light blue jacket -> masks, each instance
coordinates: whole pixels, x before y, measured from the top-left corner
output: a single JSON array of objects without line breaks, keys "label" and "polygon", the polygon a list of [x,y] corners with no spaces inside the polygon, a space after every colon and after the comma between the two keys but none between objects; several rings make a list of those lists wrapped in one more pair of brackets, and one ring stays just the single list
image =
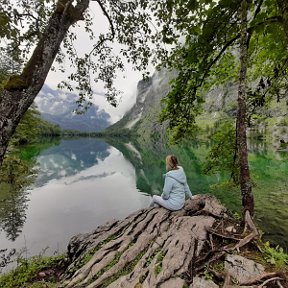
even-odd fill
[{"label": "light blue jacket", "polygon": [[188,185],[185,173],[182,167],[180,166],[179,165],[177,170],[172,170],[168,172],[164,175],[165,177],[165,181],[163,189],[163,192],[161,196],[164,199],[169,202],[169,204],[173,210],[177,210],[182,208],[184,206],[185,198],[185,194],[188,198],[192,198],[192,194]]}]

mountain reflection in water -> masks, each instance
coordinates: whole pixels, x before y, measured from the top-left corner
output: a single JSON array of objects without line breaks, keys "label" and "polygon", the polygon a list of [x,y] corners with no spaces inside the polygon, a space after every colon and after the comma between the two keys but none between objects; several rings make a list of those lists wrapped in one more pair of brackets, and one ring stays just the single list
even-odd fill
[{"label": "mountain reflection in water", "polygon": [[[111,140],[112,146],[103,140],[92,138],[81,138],[72,140],[63,140],[56,146],[49,147],[37,153],[30,165],[38,168],[37,178],[32,185],[13,191],[9,188],[0,198],[0,247],[10,250],[14,247],[18,250],[24,248],[28,250],[28,256],[37,254],[47,247],[50,252],[65,250],[69,240],[75,234],[88,232],[110,220],[123,218],[132,212],[149,205],[150,199],[149,194],[160,194],[163,186],[162,174],[165,173],[165,156],[169,153],[176,154],[185,170],[192,193],[197,194],[211,193],[221,200],[228,209],[241,213],[241,198],[239,188],[224,185],[230,177],[222,173],[210,176],[204,175],[202,169],[209,144],[205,142],[174,147],[170,149],[160,149],[156,144],[152,147],[147,145],[142,146]],[[257,151],[257,147],[250,149],[249,160],[254,187],[256,219],[258,225],[266,234],[271,239],[284,248],[287,247],[288,231],[288,184],[287,179],[288,167],[287,154],[272,152],[266,147]],[[36,167],[34,161],[38,163]]]},{"label": "mountain reflection in water", "polygon": [[[30,255],[36,255],[48,246],[51,253],[65,249],[69,240],[73,235],[90,231],[109,220],[120,219],[141,208],[149,205],[151,199],[137,190],[135,170],[132,164],[124,158],[122,153],[108,144],[101,140],[84,138],[75,140],[62,140],[60,145],[43,151],[38,155],[37,160],[39,170],[37,179],[29,190],[18,192],[24,194],[28,194],[29,202],[25,202],[26,206],[13,207],[22,211],[26,211],[26,221],[22,222],[23,226],[17,238],[12,241],[9,237],[9,229],[2,226],[4,216],[1,212],[0,247],[10,249],[14,248],[18,250],[23,248],[27,249]],[[0,201],[0,210],[4,212],[7,201]]]}]

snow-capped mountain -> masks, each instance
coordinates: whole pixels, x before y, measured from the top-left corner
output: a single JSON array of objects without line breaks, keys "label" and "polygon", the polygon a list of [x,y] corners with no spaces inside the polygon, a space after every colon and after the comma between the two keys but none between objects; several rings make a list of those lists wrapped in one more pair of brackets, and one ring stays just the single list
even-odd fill
[{"label": "snow-capped mountain", "polygon": [[86,132],[100,131],[106,128],[110,125],[110,115],[104,111],[104,110],[93,104],[84,114],[79,115],[73,112],[77,107],[76,101],[79,97],[77,95],[59,90],[52,90],[49,86],[45,84],[36,98],[35,103],[38,109],[41,114],[42,118],[54,124],[58,124],[62,129],[75,130]]}]

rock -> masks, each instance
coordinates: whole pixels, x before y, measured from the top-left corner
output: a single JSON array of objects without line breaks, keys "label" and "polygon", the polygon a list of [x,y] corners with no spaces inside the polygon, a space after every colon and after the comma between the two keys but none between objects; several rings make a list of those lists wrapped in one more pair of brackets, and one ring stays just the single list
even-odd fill
[{"label": "rock", "polygon": [[234,226],[229,226],[225,228],[225,232],[226,231],[230,233],[233,233],[231,232],[236,233],[236,230]]},{"label": "rock", "polygon": [[206,280],[206,279],[202,277],[197,277],[197,276],[193,278],[193,284],[190,285],[189,288],[219,288],[219,286],[212,281],[210,280]]},{"label": "rock", "polygon": [[[153,287],[166,288],[217,288],[224,283],[225,288],[234,288],[238,287],[253,288],[258,286],[236,286],[241,284],[246,285],[257,283],[262,278],[266,279],[269,273],[264,275],[264,266],[239,255],[232,255],[240,243],[244,245],[250,242],[245,238],[243,243],[241,227],[238,222],[228,216],[225,208],[213,197],[205,195],[195,195],[192,200],[186,201],[184,208],[179,211],[172,212],[162,208],[151,208],[142,209],[130,215],[122,221],[111,221],[89,233],[77,235],[72,238],[68,246],[68,266],[62,275],[61,282],[57,287],[74,288],[95,288],[99,287],[118,288],[149,288]],[[235,226],[237,233],[230,235],[222,233],[228,229],[232,234]],[[206,271],[212,280],[207,280],[203,277]],[[284,284],[288,282],[284,279]],[[270,277],[274,276],[273,272]]]},{"label": "rock", "polygon": [[160,288],[175,288],[177,287],[182,288],[184,284],[185,286],[185,281],[182,279],[178,277],[176,278],[172,278],[160,285]]},{"label": "rock", "polygon": [[243,283],[250,280],[255,278],[255,277],[260,275],[263,274],[263,273],[265,269],[262,265],[255,262],[239,255],[231,255],[227,254],[225,262],[224,265],[225,269],[234,279],[240,283]]},{"label": "rock", "polygon": [[207,235],[218,217],[224,217],[226,209],[213,197],[202,195],[187,201],[184,208],[180,211],[172,212],[162,208],[149,208],[140,210],[132,214],[122,221],[113,221],[102,226],[90,233],[78,235],[72,238],[68,246],[68,252],[70,264],[63,276],[62,287],[73,288],[81,287],[90,288],[101,287],[118,288],[122,287],[129,288],[139,287],[146,288],[156,287],[169,288],[182,288],[186,282],[184,280],[190,272],[190,265],[202,251],[207,240]]}]

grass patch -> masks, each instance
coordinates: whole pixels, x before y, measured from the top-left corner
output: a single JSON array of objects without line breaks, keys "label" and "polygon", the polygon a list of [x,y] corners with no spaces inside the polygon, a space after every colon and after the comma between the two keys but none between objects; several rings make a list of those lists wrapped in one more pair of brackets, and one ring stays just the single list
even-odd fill
[{"label": "grass patch", "polygon": [[207,270],[204,271],[204,276],[205,280],[209,281],[213,281],[213,274],[211,273]]},{"label": "grass patch", "polygon": [[43,283],[45,283],[45,287],[52,288],[56,287],[57,278],[52,276],[46,281],[39,283],[37,278],[39,272],[45,269],[51,269],[55,268],[55,269],[59,268],[60,262],[64,260],[65,255],[60,255],[58,256],[47,257],[41,256],[35,256],[28,259],[19,258],[17,261],[19,265],[11,271],[0,276],[0,287],[11,288],[34,288],[43,287]]},{"label": "grass patch", "polygon": [[214,262],[212,265],[212,269],[217,272],[220,273],[221,273],[225,270],[225,266],[223,261],[216,261],[218,262]]},{"label": "grass patch", "polygon": [[117,273],[110,277],[106,279],[102,285],[101,284],[101,288],[104,288],[108,286],[119,278],[132,272],[134,268],[141,259],[143,256],[147,251],[148,250],[144,250],[138,254],[135,258],[134,260],[129,263],[126,263],[128,264],[117,272]]},{"label": "grass patch", "polygon": [[159,274],[161,272],[162,268],[162,262],[167,252],[167,251],[165,252],[162,250],[161,249],[156,258],[156,264],[154,270],[155,274]]},{"label": "grass patch", "polygon": [[278,245],[273,247],[269,241],[264,242],[263,243],[261,239],[259,240],[258,241],[258,246],[260,247],[260,251],[256,250],[254,251],[250,251],[250,253],[245,253],[245,256],[250,259],[251,259],[260,264],[271,270],[284,270],[288,272],[288,254],[286,253],[285,252],[283,248]]},{"label": "grass patch", "polygon": [[156,275],[157,273],[157,275],[161,272],[162,268],[162,263],[157,263],[155,266],[154,271]]},{"label": "grass patch", "polygon": [[265,259],[267,263],[274,265],[275,265],[276,268],[282,268],[287,267],[288,263],[288,254],[285,253],[283,248],[278,246],[278,244],[275,248],[271,247],[270,242],[268,241],[264,243],[264,259]]}]

